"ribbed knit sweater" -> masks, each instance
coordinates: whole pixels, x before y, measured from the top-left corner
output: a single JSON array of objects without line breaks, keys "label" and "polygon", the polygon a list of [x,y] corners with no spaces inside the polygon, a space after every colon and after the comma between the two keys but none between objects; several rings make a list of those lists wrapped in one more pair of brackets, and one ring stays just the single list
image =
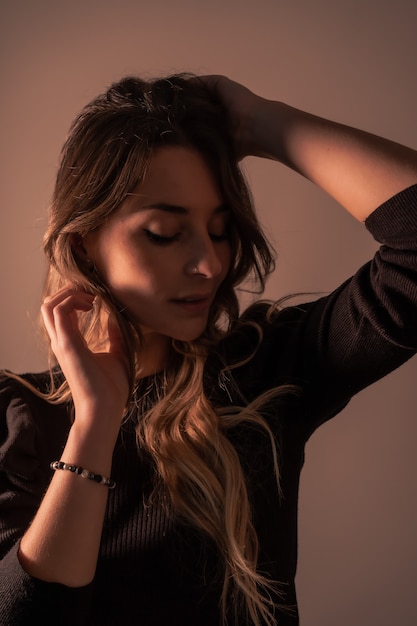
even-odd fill
[{"label": "ribbed knit sweater", "polygon": [[[266,434],[243,425],[228,433],[238,452],[247,481],[254,521],[260,544],[259,569],[281,583],[287,610],[277,610],[277,626],[297,626],[298,618],[294,580],[297,560],[297,508],[299,477],[303,463],[305,443],[318,426],[341,411],[352,396],[409,359],[417,349],[417,184],[386,202],[370,215],[365,225],[381,245],[373,259],[330,295],[316,301],[279,310],[267,321],[266,306],[260,305],[247,315],[263,328],[263,340],[251,361],[220,377],[218,355],[208,359],[205,383],[207,393],[215,405],[222,406],[249,401],[270,388],[284,384],[296,384],[301,392],[277,398],[264,413],[277,440],[283,497],[277,492],[270,447]],[[112,476],[118,485],[109,495],[95,580],[88,586],[74,589],[34,579],[23,571],[17,557],[19,542],[35,513],[51,478],[50,462],[59,459],[71,425],[67,407],[50,405],[13,380],[3,375],[0,390],[0,625],[15,626],[37,623],[79,626],[216,626],[221,623],[219,610],[221,558],[211,541],[178,517],[163,493],[149,501],[152,485],[152,465],[145,451],[137,450],[134,427],[141,414],[135,414],[121,429],[113,457]],[[239,325],[219,346],[220,361],[234,363],[254,349],[258,337],[255,331]],[[25,376],[40,389],[45,389],[49,378],[44,373]],[[235,626],[247,624],[243,617]]]}]

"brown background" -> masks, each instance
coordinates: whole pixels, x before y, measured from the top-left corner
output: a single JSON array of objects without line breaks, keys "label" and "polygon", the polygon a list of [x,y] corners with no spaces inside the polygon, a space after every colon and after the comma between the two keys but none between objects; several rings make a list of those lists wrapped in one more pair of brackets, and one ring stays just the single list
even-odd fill
[{"label": "brown background", "polygon": [[[114,80],[129,72],[152,75],[175,71],[227,74],[263,95],[375,132],[417,148],[416,30],[417,10],[414,0],[352,0],[346,4],[335,0],[224,0],[196,1],[70,0],[2,0],[0,8],[1,40],[1,226],[0,230],[1,294],[0,365],[20,372],[43,368],[45,364],[35,329],[44,266],[39,248],[59,151],[71,119],[88,100]],[[417,363],[416,358],[353,400],[344,413],[321,429],[308,444],[306,466],[302,477],[300,507],[300,550],[298,589],[303,626],[415,626],[417,615],[416,464],[415,460]],[[370,257],[376,246],[362,227],[309,183],[276,164],[248,158],[246,166],[263,224],[273,233],[280,263],[266,294],[272,298],[294,291],[325,291],[333,288]]]}]

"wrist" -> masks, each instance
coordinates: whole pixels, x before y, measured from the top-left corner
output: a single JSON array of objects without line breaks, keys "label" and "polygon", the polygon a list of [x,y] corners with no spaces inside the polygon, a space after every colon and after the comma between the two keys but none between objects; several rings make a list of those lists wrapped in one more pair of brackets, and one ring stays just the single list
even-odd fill
[{"label": "wrist", "polygon": [[93,425],[86,426],[76,420],[71,428],[61,459],[66,462],[89,468],[91,471],[105,475],[110,475],[114,448],[117,440],[118,431],[110,431],[107,429]]},{"label": "wrist", "polygon": [[249,149],[248,154],[254,156],[272,159],[281,161],[285,161],[285,151],[284,147],[285,135],[285,128],[289,114],[290,107],[281,102],[269,100],[258,97],[256,104],[248,113],[245,123],[242,127],[242,135]]}]

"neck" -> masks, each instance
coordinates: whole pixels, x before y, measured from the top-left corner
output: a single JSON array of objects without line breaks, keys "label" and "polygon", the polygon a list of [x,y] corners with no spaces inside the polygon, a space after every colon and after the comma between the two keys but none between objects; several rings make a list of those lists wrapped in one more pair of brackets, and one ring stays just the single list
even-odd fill
[{"label": "neck", "polygon": [[140,354],[138,356],[138,366],[137,377],[142,378],[155,374],[165,369],[168,363],[171,343],[171,339],[169,337],[151,332],[144,332],[141,350]]}]

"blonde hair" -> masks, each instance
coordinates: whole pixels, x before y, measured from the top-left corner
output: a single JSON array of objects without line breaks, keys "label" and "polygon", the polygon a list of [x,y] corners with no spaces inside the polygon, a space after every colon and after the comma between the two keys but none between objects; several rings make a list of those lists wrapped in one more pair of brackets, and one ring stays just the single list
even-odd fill
[{"label": "blonde hair", "polygon": [[[93,312],[82,316],[82,331],[92,347],[104,337],[101,322],[104,309],[115,316],[124,339],[129,362],[131,398],[131,410],[135,410],[137,395],[137,358],[141,345],[141,333],[133,317],[116,299],[97,271],[87,266],[73,249],[74,236],[82,236],[96,228],[117,209],[129,193],[143,180],[152,152],[162,146],[171,145],[189,146],[199,151],[212,171],[232,215],[230,231],[233,262],[212,306],[206,331],[198,340],[188,343],[172,341],[172,360],[157,391],[158,401],[139,417],[137,430],[138,441],[151,453],[157,475],[179,515],[214,540],[222,561],[223,588],[221,606],[224,623],[230,615],[241,615],[243,610],[256,626],[274,624],[274,602],[269,598],[275,584],[257,571],[258,542],[253,523],[245,479],[238,454],[228,437],[229,430],[243,423],[264,429],[269,435],[279,490],[279,472],[275,439],[259,410],[273,397],[289,389],[273,390],[249,404],[242,397],[239,406],[214,408],[204,390],[204,372],[208,357],[216,352],[219,341],[232,329],[246,322],[240,322],[236,287],[252,274],[263,291],[265,278],[274,268],[273,253],[257,221],[250,193],[237,162],[225,112],[198,79],[177,75],[152,81],[129,77],[116,83],[86,106],[73,123],[63,149],[44,244],[49,266],[44,295],[49,295],[68,282],[96,296],[98,304]],[[65,381],[59,386],[50,385],[49,402],[70,402],[70,391]]]}]

